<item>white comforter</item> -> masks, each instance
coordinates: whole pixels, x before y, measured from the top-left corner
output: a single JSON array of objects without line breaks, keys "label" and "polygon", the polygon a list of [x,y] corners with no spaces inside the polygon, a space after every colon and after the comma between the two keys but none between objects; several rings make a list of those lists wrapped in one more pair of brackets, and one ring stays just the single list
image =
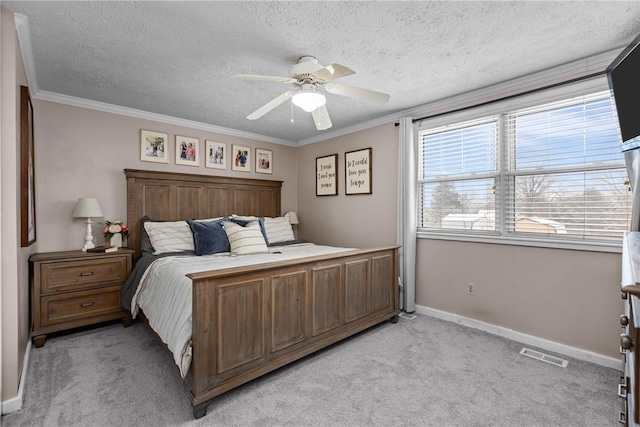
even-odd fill
[{"label": "white comforter", "polygon": [[270,253],[231,257],[229,253],[203,256],[186,255],[161,258],[153,262],[144,274],[132,301],[131,310],[134,319],[138,312],[138,307],[142,308],[151,326],[171,351],[183,377],[187,374],[190,365],[192,353],[191,345],[192,327],[192,288],[191,281],[185,274],[273,262],[348,251],[353,249],[317,245],[306,243],[272,248]]}]

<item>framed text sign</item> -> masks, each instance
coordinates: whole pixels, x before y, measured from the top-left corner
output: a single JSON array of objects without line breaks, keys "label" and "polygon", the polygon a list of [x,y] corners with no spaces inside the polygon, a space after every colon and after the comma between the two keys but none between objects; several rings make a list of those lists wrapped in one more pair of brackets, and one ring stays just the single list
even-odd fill
[{"label": "framed text sign", "polygon": [[372,194],[372,168],[371,163],[372,151],[371,147],[345,153],[345,195],[368,194]]},{"label": "framed text sign", "polygon": [[338,195],[338,179],[337,168],[338,154],[337,154],[316,158],[316,196],[329,196]]}]

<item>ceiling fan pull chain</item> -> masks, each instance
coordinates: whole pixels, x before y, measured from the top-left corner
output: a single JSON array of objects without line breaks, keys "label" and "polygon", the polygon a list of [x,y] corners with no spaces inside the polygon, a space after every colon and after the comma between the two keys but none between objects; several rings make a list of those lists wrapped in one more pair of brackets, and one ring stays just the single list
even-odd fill
[{"label": "ceiling fan pull chain", "polygon": [[294,116],[293,118],[294,111],[293,106],[293,102],[290,102],[291,114],[291,123],[294,123]]}]

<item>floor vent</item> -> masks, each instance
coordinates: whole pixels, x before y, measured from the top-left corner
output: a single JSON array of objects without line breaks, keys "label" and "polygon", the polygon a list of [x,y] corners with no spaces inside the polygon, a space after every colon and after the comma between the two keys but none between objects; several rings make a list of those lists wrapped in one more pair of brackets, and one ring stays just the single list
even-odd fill
[{"label": "floor vent", "polygon": [[568,361],[560,358],[549,355],[531,349],[525,348],[521,348],[523,349],[519,353],[528,357],[542,361],[548,363],[564,368],[568,366]]},{"label": "floor vent", "polygon": [[410,314],[408,314],[403,312],[399,314],[399,317],[404,318],[402,319],[412,320],[416,318],[418,316]]}]

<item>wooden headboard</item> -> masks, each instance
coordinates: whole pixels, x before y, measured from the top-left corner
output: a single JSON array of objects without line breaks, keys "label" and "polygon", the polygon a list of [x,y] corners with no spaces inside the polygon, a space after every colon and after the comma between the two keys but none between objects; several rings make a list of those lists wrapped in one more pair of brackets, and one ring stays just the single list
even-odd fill
[{"label": "wooden headboard", "polygon": [[217,217],[233,214],[276,217],[281,215],[281,191],[282,181],[265,180],[178,173],[125,169],[127,184],[127,223],[129,227],[128,247],[134,250],[134,260],[140,258],[140,219],[145,215],[154,220],[173,220],[198,219]]}]

